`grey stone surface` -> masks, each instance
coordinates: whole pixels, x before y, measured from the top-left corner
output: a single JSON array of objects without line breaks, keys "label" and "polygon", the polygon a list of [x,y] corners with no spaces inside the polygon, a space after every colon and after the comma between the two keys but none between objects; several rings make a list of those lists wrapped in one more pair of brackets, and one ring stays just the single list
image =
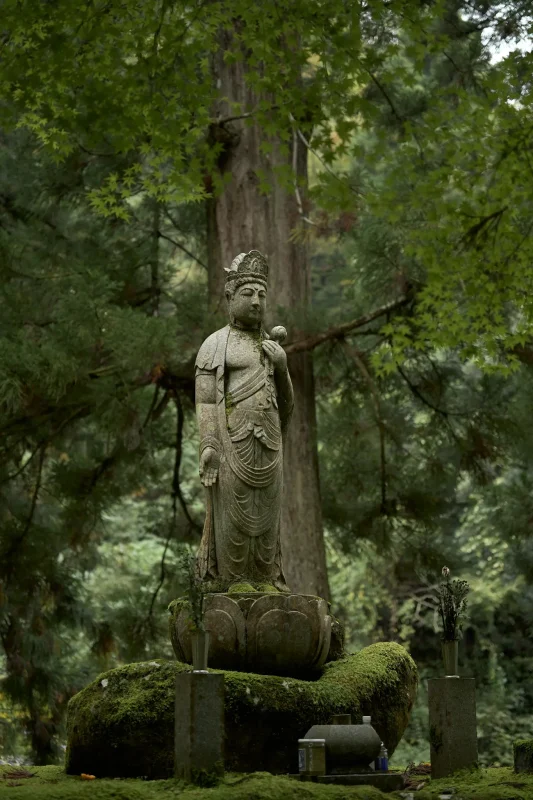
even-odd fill
[{"label": "grey stone surface", "polygon": [[278,325],[268,336],[263,327],[266,308],[268,262],[258,250],[239,255],[226,270],[226,287],[230,324],[212,334],[204,341],[197,355],[195,384],[197,417],[200,431],[200,477],[206,489],[206,519],[197,559],[199,577],[214,591],[225,591],[233,584],[250,584],[250,589],[288,591],[283,574],[280,539],[280,521],[283,475],[283,435],[291,416],[294,402],[286,355],[280,343],[286,331]]},{"label": "grey stone surface", "polygon": [[[204,596],[204,625],[210,633],[209,665],[214,668],[255,672],[261,674],[300,675],[308,671],[318,671],[324,665],[330,649],[331,621],[326,600],[310,595],[297,595],[281,593],[211,593]],[[191,662],[191,631],[189,608],[186,603],[176,603],[170,609],[170,635],[178,661]]]},{"label": "grey stone surface", "polygon": [[304,738],[311,739],[324,739],[326,750],[326,771],[328,775],[343,774],[341,775],[362,773],[370,769],[371,762],[379,755],[381,742],[381,738],[373,727],[367,724],[331,724],[329,725],[314,725],[306,733]]},{"label": "grey stone surface", "polygon": [[220,674],[191,672],[177,675],[175,681],[175,749],[174,772],[175,777],[191,781],[203,773],[222,774],[224,769],[224,676]]},{"label": "grey stone surface", "polygon": [[[268,260],[257,250],[239,254],[225,271],[229,324],[210,335],[201,346],[195,362],[195,399],[200,436],[199,471],[206,495],[206,518],[196,560],[196,573],[204,595],[204,624],[210,635],[209,665],[216,668],[303,677],[318,671],[329,660],[339,659],[344,655],[342,626],[330,617],[327,604],[322,598],[291,594],[285,580],[282,563],[280,523],[283,482],[283,450],[285,434],[293,411],[294,394],[287,366],[287,357],[281,345],[287,334],[283,326],[275,326],[268,335],[264,328],[268,282]],[[189,611],[179,599],[170,604],[170,635],[177,659],[190,663],[190,621]]]},{"label": "grey stone surface", "polygon": [[429,727],[431,770],[432,778],[446,777],[458,770],[472,766],[478,760],[476,717],[475,682],[473,678],[452,678],[428,679]]}]

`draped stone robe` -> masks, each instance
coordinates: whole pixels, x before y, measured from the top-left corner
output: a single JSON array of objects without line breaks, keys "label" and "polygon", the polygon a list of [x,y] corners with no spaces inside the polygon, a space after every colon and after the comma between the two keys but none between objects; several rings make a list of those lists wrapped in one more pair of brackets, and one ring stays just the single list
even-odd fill
[{"label": "draped stone robe", "polygon": [[260,340],[268,337],[263,331],[258,339],[257,363],[244,379],[227,390],[227,347],[231,329],[230,324],[207,338],[200,349],[196,361],[196,375],[209,374],[215,377],[215,407],[210,417],[209,430],[201,430],[201,437],[220,452],[220,464],[217,481],[207,489],[207,513],[197,561],[199,577],[207,581],[216,580],[224,584],[223,590],[235,582],[247,581],[272,584],[281,591],[287,591],[282,566],[280,540],[280,519],[282,492],[283,450],[282,434],[273,366],[260,347]]}]

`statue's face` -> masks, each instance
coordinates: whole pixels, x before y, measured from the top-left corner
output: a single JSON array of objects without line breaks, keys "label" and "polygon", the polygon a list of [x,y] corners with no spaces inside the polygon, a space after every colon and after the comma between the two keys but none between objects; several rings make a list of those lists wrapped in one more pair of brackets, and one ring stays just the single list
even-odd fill
[{"label": "statue's face", "polygon": [[251,282],[238,287],[233,296],[228,295],[228,299],[230,315],[238,322],[246,326],[258,326],[264,319],[266,311],[266,290],[263,284]]}]

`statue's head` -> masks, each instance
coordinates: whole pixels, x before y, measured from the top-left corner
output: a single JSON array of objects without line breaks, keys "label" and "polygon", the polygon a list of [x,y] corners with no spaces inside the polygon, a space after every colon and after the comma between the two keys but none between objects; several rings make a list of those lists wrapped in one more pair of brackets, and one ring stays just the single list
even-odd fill
[{"label": "statue's head", "polygon": [[268,264],[266,259],[258,250],[253,250],[246,254],[241,253],[233,261],[230,267],[225,269],[226,275],[225,292],[229,307],[230,319],[248,327],[259,327],[265,318],[268,271]]}]

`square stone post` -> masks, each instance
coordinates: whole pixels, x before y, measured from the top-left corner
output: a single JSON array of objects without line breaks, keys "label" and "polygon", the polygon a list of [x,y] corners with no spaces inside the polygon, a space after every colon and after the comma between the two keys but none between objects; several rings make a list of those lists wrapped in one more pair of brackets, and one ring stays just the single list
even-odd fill
[{"label": "square stone post", "polygon": [[431,778],[440,778],[448,776],[457,770],[473,766],[478,759],[475,694],[475,678],[442,677],[428,680],[429,727],[431,770]]},{"label": "square stone post", "polygon": [[206,672],[187,672],[176,675],[175,690],[175,751],[174,774],[176,778],[194,781],[197,776],[203,773],[222,775],[224,771],[223,757],[224,751],[224,675]]}]

